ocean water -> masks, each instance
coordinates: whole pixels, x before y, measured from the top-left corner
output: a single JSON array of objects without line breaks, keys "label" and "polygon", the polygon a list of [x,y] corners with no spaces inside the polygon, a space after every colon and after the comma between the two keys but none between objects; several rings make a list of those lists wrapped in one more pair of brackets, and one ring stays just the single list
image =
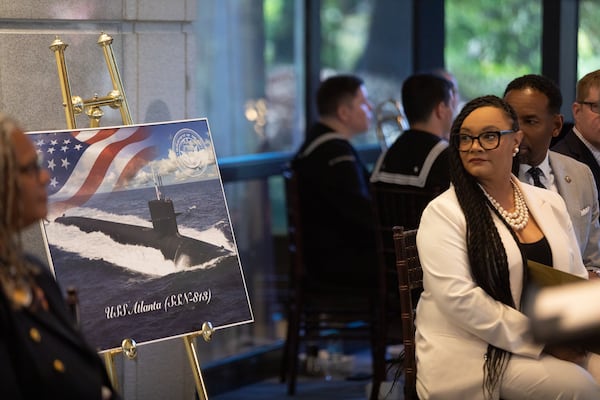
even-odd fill
[{"label": "ocean water", "polygon": [[[177,214],[178,231],[181,235],[222,247],[224,252],[204,263],[186,268],[177,267],[173,261],[166,259],[158,249],[140,245],[122,245],[101,232],[83,232],[78,228],[51,221],[45,224],[53,265],[59,285],[64,289],[74,287],[78,291],[81,326],[84,334],[93,346],[100,350],[119,347],[124,338],[134,339],[138,344],[182,335],[200,330],[203,323],[208,321],[218,328],[252,321],[252,313],[220,183],[217,179],[204,181],[162,187],[163,196],[172,200]],[[67,210],[65,216],[80,216],[152,228],[147,201],[157,198],[154,187],[96,195],[82,207]]]}]

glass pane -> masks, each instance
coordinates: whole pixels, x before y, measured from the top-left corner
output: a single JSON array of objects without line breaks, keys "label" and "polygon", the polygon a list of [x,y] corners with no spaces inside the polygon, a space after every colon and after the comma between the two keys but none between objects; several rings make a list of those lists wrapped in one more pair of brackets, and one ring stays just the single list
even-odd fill
[{"label": "glass pane", "polygon": [[[226,0],[199,0],[195,39],[198,47],[196,80],[198,114],[208,118],[218,159],[272,151],[291,151],[297,147],[304,131],[303,87],[303,0],[274,0],[252,1]],[[284,226],[273,229],[271,207],[273,194],[280,208],[283,203],[281,185],[265,179],[225,183],[225,193],[255,320],[253,324],[229,328],[220,333],[213,344],[211,358],[215,359],[243,352],[254,346],[259,346],[281,338],[281,306],[278,300],[278,277],[288,273],[274,270],[280,266],[274,254],[274,233],[285,232]],[[274,184],[278,191],[270,190]],[[281,212],[279,225],[283,224]]]},{"label": "glass pane", "polygon": [[542,24],[541,1],[506,0],[501,2],[494,0],[446,0],[446,35],[445,62],[447,67],[457,78],[463,100],[469,100],[480,95],[489,94],[502,95],[507,84],[514,78],[525,74],[541,72],[541,28]]},{"label": "glass pane", "polygon": [[294,136],[298,136],[302,130],[303,102],[298,88],[303,76],[302,49],[302,0],[276,0],[252,1],[224,0],[199,0],[196,39],[198,50],[198,63],[196,79],[197,95],[197,109],[200,116],[208,117],[214,137],[215,148],[219,157],[283,150],[291,150],[294,146]]},{"label": "glass pane", "polygon": [[[355,73],[363,78],[372,103],[381,108],[388,99],[400,100],[401,82],[412,70],[411,47],[411,24],[410,17],[412,9],[410,2],[402,2],[395,0],[323,0],[321,6],[321,77],[325,78],[336,73]],[[375,120],[369,132],[354,139],[355,143],[377,143],[376,133],[377,125]]]},{"label": "glass pane", "polygon": [[600,26],[598,22],[600,19],[600,8],[597,0],[580,0],[578,40],[578,79],[582,78],[585,74],[600,68]]}]

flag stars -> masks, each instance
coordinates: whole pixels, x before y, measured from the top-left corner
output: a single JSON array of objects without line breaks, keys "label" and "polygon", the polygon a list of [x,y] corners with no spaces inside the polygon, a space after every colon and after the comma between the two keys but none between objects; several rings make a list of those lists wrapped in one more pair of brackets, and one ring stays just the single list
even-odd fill
[{"label": "flag stars", "polygon": [[63,139],[63,144],[67,145],[71,143],[71,140],[69,139],[65,139],[64,141]]},{"label": "flag stars", "polygon": [[58,140],[54,139],[53,140],[52,139],[50,143],[51,145],[52,146],[56,146],[58,144]]},{"label": "flag stars", "polygon": [[65,159],[61,159],[61,166],[65,168],[66,169],[68,169],[68,167],[71,163],[69,162],[67,158],[63,158]]},{"label": "flag stars", "polygon": [[55,150],[55,148],[53,147],[49,147],[47,150],[47,151],[49,154],[53,154]]},{"label": "flag stars", "polygon": [[54,188],[54,187],[58,186],[58,182],[56,178],[54,176],[49,183],[50,186]]},{"label": "flag stars", "polygon": [[39,139],[39,140],[35,142],[36,146],[41,147],[44,145],[44,141],[43,139]]},{"label": "flag stars", "polygon": [[53,171],[56,166],[55,161],[54,163],[54,159],[50,159],[48,162],[48,164],[47,168]]},{"label": "flag stars", "polygon": [[62,146],[61,149],[62,152],[65,153],[69,150],[69,147],[65,145],[66,146]]},{"label": "flag stars", "polygon": [[81,150],[82,146],[83,147],[82,145],[78,143],[78,145],[77,143],[74,147],[74,149],[78,151]]}]

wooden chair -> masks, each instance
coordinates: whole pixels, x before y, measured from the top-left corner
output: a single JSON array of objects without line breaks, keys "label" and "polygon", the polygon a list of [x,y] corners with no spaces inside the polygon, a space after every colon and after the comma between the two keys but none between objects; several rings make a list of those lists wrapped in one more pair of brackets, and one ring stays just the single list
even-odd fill
[{"label": "wooden chair", "polygon": [[384,183],[371,183],[370,190],[373,201],[376,226],[376,235],[379,266],[379,288],[376,309],[378,313],[380,337],[374,342],[380,345],[375,349],[375,358],[379,360],[384,359],[383,366],[381,362],[375,364],[374,373],[374,384],[380,383],[387,375],[385,358],[387,344],[396,344],[402,342],[402,334],[401,330],[404,326],[399,319],[400,313],[400,303],[398,289],[398,278],[396,264],[396,252],[393,239],[393,226],[402,226],[406,229],[413,229],[417,228],[423,211],[429,202],[440,193],[440,189],[429,190],[413,187],[396,185]]},{"label": "wooden chair", "polygon": [[423,290],[423,272],[421,267],[416,244],[417,229],[405,231],[403,227],[395,226],[393,229],[393,238],[395,249],[401,312],[403,343],[404,347],[403,370],[405,375],[404,396],[405,400],[418,399],[416,391],[416,376],[417,370],[415,352],[415,327],[414,323],[416,300]]},{"label": "wooden chair", "polygon": [[368,340],[373,349],[373,342],[379,335],[374,333],[376,329],[373,308],[373,300],[357,296],[354,290],[337,287],[316,286],[307,282],[303,249],[301,212],[297,177],[293,170],[289,168],[283,171],[286,195],[290,262],[289,289],[287,302],[288,326],[282,361],[280,378],[282,382],[287,382],[289,395],[295,394],[298,371],[298,355],[301,342],[335,340]]}]

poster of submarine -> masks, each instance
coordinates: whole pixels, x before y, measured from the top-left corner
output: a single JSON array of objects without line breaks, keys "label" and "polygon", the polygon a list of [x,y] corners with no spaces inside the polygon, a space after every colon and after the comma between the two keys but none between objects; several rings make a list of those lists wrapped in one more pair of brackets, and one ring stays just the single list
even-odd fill
[{"label": "poster of submarine", "polygon": [[119,348],[124,339],[129,338],[140,344],[181,336],[200,331],[204,322],[211,322],[215,329],[252,322],[253,317],[207,119],[190,120],[129,126],[29,133],[38,153],[39,161],[51,174],[48,190],[48,216],[43,225],[50,253],[51,265],[61,289],[76,288],[79,302],[79,324],[86,338],[99,351]]}]

